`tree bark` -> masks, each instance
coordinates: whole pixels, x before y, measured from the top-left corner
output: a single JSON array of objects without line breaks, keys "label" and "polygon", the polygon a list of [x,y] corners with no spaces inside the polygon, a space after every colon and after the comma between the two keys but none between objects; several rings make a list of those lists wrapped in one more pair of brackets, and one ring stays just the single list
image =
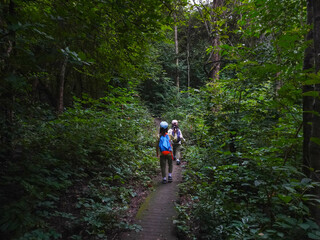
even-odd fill
[{"label": "tree bark", "polygon": [[64,91],[65,77],[65,73],[68,60],[68,56],[65,56],[64,60],[62,64],[61,69],[59,80],[59,88],[58,101],[58,105],[57,103],[58,109],[57,108],[58,114],[61,114],[63,112],[64,106],[64,100],[63,102],[64,96]]},{"label": "tree bark", "polygon": [[[313,99],[311,96],[303,96],[303,134],[304,138],[303,143],[303,172],[307,175],[305,176],[310,176],[310,172],[309,145],[311,134],[311,127],[310,123],[312,118],[312,113],[311,115]],[[313,69],[314,65],[314,48],[312,44],[306,48],[305,53],[304,59],[303,70],[306,71]],[[312,26],[313,22],[313,0],[307,0],[307,24]],[[302,90],[304,94],[305,93],[313,90],[313,85],[304,85]],[[311,29],[306,36],[306,40],[309,41],[313,40],[313,30]]]},{"label": "tree bark", "polygon": [[[3,15],[5,16],[0,16],[0,20],[1,26],[5,29],[7,28],[8,33],[6,35],[2,40],[4,44],[1,44],[0,49],[0,53],[2,56],[0,67],[0,77],[1,81],[10,75],[17,76],[16,71],[15,65],[12,61],[16,54],[15,45],[16,47],[16,34],[14,29],[8,28],[13,24],[15,19],[17,19],[16,10],[15,12],[16,7],[14,1],[10,0],[8,5],[3,8]],[[6,86],[7,83],[2,83],[4,90],[2,93],[2,98],[0,106],[0,114],[4,121],[4,126],[5,131],[0,136],[0,142],[3,147],[0,152],[6,156],[2,159],[0,163],[13,160],[14,146],[13,142],[14,140],[14,117],[15,95],[11,87]]]},{"label": "tree bark", "polygon": [[[219,80],[219,74],[221,66],[220,61],[221,61],[220,50],[220,37],[218,31],[219,28],[215,22],[222,16],[219,14],[214,13],[214,11],[212,11],[212,15],[213,29],[211,33],[212,37],[212,43],[213,51],[211,57],[212,66],[211,69],[210,73],[210,77],[214,82],[218,80]],[[222,7],[224,3],[224,0],[214,0],[212,4],[212,10]]]},{"label": "tree bark", "polygon": [[217,33],[212,42],[213,50],[213,51],[211,55],[211,61],[212,65],[210,73],[210,77],[214,82],[218,80],[219,80],[219,73],[221,68],[221,64],[220,47],[220,38]]},{"label": "tree bark", "polygon": [[[178,39],[178,32],[177,25],[176,23],[174,27],[175,39],[175,47],[176,63],[176,85],[179,93],[179,87],[180,83],[179,78],[179,58],[178,54],[179,54],[178,42],[179,44]],[[176,20],[176,17],[175,18]]]},{"label": "tree bark", "polygon": [[187,60],[186,58],[187,64],[187,86],[189,91],[190,87],[190,24],[191,24],[189,19],[189,21],[187,31],[187,47],[186,52],[187,50]]},{"label": "tree bark", "polygon": [[[219,73],[221,66],[220,61],[221,63],[220,48],[220,38],[219,34],[217,30],[219,28],[215,22],[221,17],[220,14],[215,14],[217,13],[213,10],[223,6],[224,2],[224,0],[214,0],[211,6],[211,12],[209,13],[211,17],[210,21],[205,18],[203,14],[201,9],[199,8],[197,3],[193,0],[194,5],[196,6],[202,18],[209,37],[209,40],[213,49],[204,67],[204,68],[209,64],[211,65],[210,70],[208,76],[212,81],[215,81],[219,79]],[[202,9],[206,9],[206,7],[201,3],[199,4],[202,4]],[[206,4],[209,6],[209,0]]]},{"label": "tree bark", "polygon": [[[315,181],[320,182],[320,173],[319,175],[320,167],[320,144],[319,146],[320,138],[320,98],[319,100],[320,94],[320,84],[315,84],[314,91],[317,91],[319,95],[313,98],[313,111],[311,123],[312,123],[311,128],[311,138],[309,144],[309,156],[311,168],[313,169],[311,177]],[[320,40],[320,1],[314,0],[313,3],[313,32],[314,48],[315,70],[316,75],[320,69],[320,46],[319,48]],[[314,207],[312,213],[314,217],[320,225],[320,210],[318,207]],[[314,190],[314,194],[320,197],[320,188],[316,187]]]}]

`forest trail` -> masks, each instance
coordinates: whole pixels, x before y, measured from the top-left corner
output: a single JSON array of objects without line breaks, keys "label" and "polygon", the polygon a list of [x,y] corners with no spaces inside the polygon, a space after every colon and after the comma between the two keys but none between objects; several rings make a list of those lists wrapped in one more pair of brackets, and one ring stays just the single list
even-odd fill
[{"label": "forest trail", "polygon": [[135,239],[144,240],[174,240],[178,239],[176,235],[175,228],[173,222],[175,215],[176,217],[175,203],[178,199],[178,185],[182,179],[182,171],[181,169],[182,165],[177,166],[173,161],[173,183],[161,184],[159,175],[159,182],[155,186],[155,190],[146,198],[144,202],[141,206],[136,215],[134,223],[139,225],[142,227],[142,231],[138,232],[133,232],[124,233],[120,240],[131,240]]}]

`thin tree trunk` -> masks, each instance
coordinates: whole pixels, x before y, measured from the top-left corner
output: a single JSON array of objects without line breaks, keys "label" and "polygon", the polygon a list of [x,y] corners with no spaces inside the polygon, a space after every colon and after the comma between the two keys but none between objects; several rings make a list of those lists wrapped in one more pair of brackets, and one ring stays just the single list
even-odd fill
[{"label": "thin tree trunk", "polygon": [[[4,125],[5,131],[0,136],[0,142],[3,147],[2,152],[5,157],[1,158],[0,164],[5,162],[13,160],[14,150],[14,143],[13,145],[14,137],[14,114],[15,96],[14,92],[11,87],[6,86],[7,83],[2,83],[4,88],[2,95],[2,104],[0,104],[0,115],[2,115],[4,120]],[[0,79],[7,77],[11,74],[16,77],[16,70],[14,64],[11,62],[14,58],[16,54],[15,48],[16,42],[16,35],[15,30],[9,28],[7,36],[3,38],[3,43],[0,47],[0,52],[3,56],[3,60],[0,67]],[[3,14],[0,18],[2,25],[7,27],[13,24],[15,19],[17,19],[15,4],[12,0],[8,4],[8,8],[4,8]]]},{"label": "thin tree trunk", "polygon": [[62,64],[59,80],[59,89],[58,102],[57,107],[58,105],[58,114],[61,114],[63,112],[64,106],[64,100],[63,102],[64,96],[64,91],[65,77],[65,73],[68,60],[68,56],[65,56],[64,60]]},{"label": "thin tree trunk", "polygon": [[[304,138],[303,143],[303,171],[307,176],[311,175],[309,170],[310,166],[309,151],[309,145],[311,134],[311,126],[310,124],[312,116],[311,112],[312,110],[312,105],[313,99],[309,96],[303,96],[303,134]],[[314,65],[314,48],[312,44],[306,48],[305,52],[303,70],[307,71],[312,69]],[[309,0],[307,2],[307,24],[312,26],[313,20],[313,9],[312,5],[313,1]],[[304,94],[305,93],[313,90],[313,85],[304,85],[302,90]],[[313,30],[311,29],[308,33],[306,37],[306,41],[309,41],[313,39]]]},{"label": "thin tree trunk", "polygon": [[175,46],[176,62],[176,85],[179,93],[179,84],[180,86],[179,77],[179,58],[178,53],[179,55],[178,42],[178,31],[176,23],[174,27],[175,37]]},{"label": "thin tree trunk", "polygon": [[220,62],[221,58],[220,53],[220,38],[217,34],[212,41],[213,51],[211,55],[211,59],[212,65],[210,73],[210,77],[214,82],[218,80],[219,80],[219,74],[221,66]]},{"label": "thin tree trunk", "polygon": [[[319,97],[314,97],[313,106],[313,111],[316,112],[312,115],[311,137],[309,144],[309,152],[310,164],[313,170],[312,179],[318,182],[320,181],[320,173],[319,175],[320,167],[320,144],[319,146],[320,138],[320,101]],[[316,0],[313,3],[313,31],[314,49],[315,69],[316,75],[320,69],[320,46],[319,48],[320,40],[320,1]],[[315,219],[320,223],[320,210],[318,207],[314,207],[312,213]],[[320,194],[320,188],[316,187],[314,190],[314,194],[319,198]],[[314,90],[320,93],[320,84],[315,84]]]},{"label": "thin tree trunk", "polygon": [[[218,80],[219,80],[219,74],[221,66],[220,61],[221,61],[220,50],[220,37],[218,31],[217,31],[219,27],[217,26],[215,22],[222,16],[220,15],[216,16],[215,11],[212,11],[211,16],[211,20],[213,25],[211,34],[213,51],[211,55],[211,61],[212,65],[210,73],[210,77],[214,82]],[[212,4],[212,9],[216,9],[222,7],[224,3],[224,0],[214,0]]]},{"label": "thin tree trunk", "polygon": [[189,91],[190,87],[190,20],[188,24],[187,35],[187,60],[186,58],[187,62],[187,86]]},{"label": "thin tree trunk", "polygon": [[[216,65],[217,63],[220,64],[220,59],[219,55],[215,54],[216,52],[215,50],[218,45],[220,45],[219,40],[218,42],[216,36],[214,36],[215,29],[216,27],[214,22],[217,20],[216,16],[214,16],[214,12],[212,10],[210,13],[208,12],[211,16],[211,21],[207,20],[202,11],[207,11],[205,5],[204,5],[200,2],[201,6],[202,4],[202,9],[199,7],[197,3],[193,0],[193,4],[196,6],[199,13],[202,18],[203,21],[208,34],[209,41],[210,41],[213,48],[213,50],[210,54],[209,58],[207,60],[205,65],[204,66],[204,70],[205,70],[207,74],[209,79],[214,80],[215,80],[215,76],[217,76]],[[221,0],[218,0],[218,2],[213,2],[212,7],[212,8],[216,8],[220,3]],[[207,73],[206,68],[206,67],[209,63],[211,65],[209,73]],[[209,6],[209,0],[205,3]],[[217,69],[221,70],[220,69],[220,65],[219,64]]]}]

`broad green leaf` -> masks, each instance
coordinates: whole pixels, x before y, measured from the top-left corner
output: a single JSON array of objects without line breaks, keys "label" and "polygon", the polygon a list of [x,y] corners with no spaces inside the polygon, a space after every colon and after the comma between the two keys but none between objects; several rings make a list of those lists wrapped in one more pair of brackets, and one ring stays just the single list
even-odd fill
[{"label": "broad green leaf", "polygon": [[320,146],[320,138],[315,137],[311,137],[310,140],[311,141],[315,143]]},{"label": "broad green leaf", "polygon": [[310,92],[306,92],[301,95],[305,96],[318,97],[319,97],[319,92],[317,91],[308,91]]},{"label": "broad green leaf", "polygon": [[291,196],[287,196],[280,194],[278,194],[278,198],[282,200],[283,202],[288,203],[292,200],[292,197]]},{"label": "broad green leaf", "polygon": [[307,80],[303,83],[306,85],[310,85],[319,84],[320,82],[320,73],[317,74],[313,73],[308,73],[307,76],[311,78]]},{"label": "broad green leaf", "polygon": [[306,223],[302,223],[298,225],[303,229],[306,230],[311,227],[310,226],[310,225]]},{"label": "broad green leaf", "polygon": [[308,233],[308,237],[311,239],[319,240],[320,239],[320,235],[317,234],[317,235],[313,233]]}]

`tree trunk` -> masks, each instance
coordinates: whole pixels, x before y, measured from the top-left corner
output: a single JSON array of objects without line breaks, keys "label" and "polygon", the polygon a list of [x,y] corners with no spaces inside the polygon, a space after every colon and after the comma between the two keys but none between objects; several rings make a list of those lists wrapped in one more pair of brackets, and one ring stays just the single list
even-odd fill
[{"label": "tree trunk", "polygon": [[178,53],[179,55],[178,42],[178,32],[177,25],[176,23],[174,27],[175,37],[175,46],[176,62],[176,85],[179,93],[179,84],[180,86],[179,77],[179,58]]},{"label": "tree trunk", "polygon": [[[312,108],[313,98],[309,96],[303,96],[303,134],[304,138],[303,143],[303,172],[307,175],[305,176],[310,176],[310,172],[309,145],[311,134],[311,127],[310,123],[312,118],[312,113],[311,115]],[[314,48],[312,44],[306,48],[305,52],[303,70],[307,71],[310,70],[314,67]],[[312,26],[313,22],[313,8],[312,6],[313,0],[307,0],[307,24]],[[304,94],[305,93],[313,90],[313,85],[304,85],[302,90]],[[311,41],[313,38],[313,30],[311,29],[308,33],[306,37],[306,41]]]},{"label": "tree trunk", "polygon": [[189,91],[190,87],[190,22],[189,20],[187,31],[187,50],[186,48],[187,54],[187,60],[186,58],[187,64],[187,86]]},{"label": "tree trunk", "polygon": [[[319,100],[320,95],[313,98],[313,111],[316,112],[312,115],[311,126],[311,138],[309,144],[309,156],[311,168],[313,169],[312,173],[312,180],[319,182],[320,180],[320,143],[319,145],[320,139],[320,98]],[[320,46],[319,48],[320,40],[320,1],[314,0],[313,3],[313,31],[314,49],[315,69],[316,75],[320,69]],[[314,207],[312,213],[315,219],[320,223],[320,210],[318,207]],[[316,194],[319,198],[320,194],[320,188],[316,187],[314,190],[314,194]],[[315,84],[314,91],[320,92],[320,84]]]},{"label": "tree trunk", "polygon": [[[201,8],[200,7],[199,8],[197,3],[193,0],[193,3],[197,8],[202,18],[209,37],[209,40],[213,49],[204,67],[205,70],[210,80],[215,81],[219,79],[219,73],[221,66],[220,62],[221,58],[220,53],[220,37],[218,31],[217,31],[219,28],[215,22],[221,17],[220,15],[216,14],[216,12],[212,10],[223,6],[224,2],[224,0],[214,0],[211,6],[211,10],[210,15],[211,15],[211,19],[209,22],[206,18],[202,12]],[[206,66],[209,65],[210,63],[210,69],[209,74],[206,70]],[[206,9],[206,7],[201,3],[199,4],[202,4],[202,9]],[[209,6],[209,2],[207,2],[208,7]]]},{"label": "tree trunk", "polygon": [[220,38],[217,33],[212,42],[213,50],[212,54],[211,55],[211,59],[212,65],[210,73],[210,77],[214,82],[218,80],[219,80],[219,74],[221,66],[220,62],[221,58],[220,53]]},{"label": "tree trunk", "polygon": [[[7,86],[7,82],[2,82],[1,83],[3,88],[2,96],[0,107],[0,117],[3,118],[3,125],[0,127],[3,127],[3,134],[0,134],[0,143],[3,147],[0,151],[5,157],[1,158],[1,162],[0,163],[13,160],[14,148],[14,135],[15,127],[14,129],[15,96],[14,92],[10,86]],[[5,78],[11,75],[15,77],[17,76],[15,66],[12,62],[16,54],[15,45],[16,47],[16,35],[15,30],[12,29],[11,26],[17,18],[15,5],[14,1],[11,0],[6,7],[3,7],[3,16],[0,16],[0,22],[3,27],[8,28],[8,34],[2,38],[2,43],[4,43],[0,45],[0,53],[2,56],[2,62],[0,66],[0,77],[1,81]]]},{"label": "tree trunk", "polygon": [[[221,19],[221,15],[216,15],[215,11],[212,11],[212,15],[211,20],[213,25],[211,33],[213,51],[211,55],[211,61],[212,65],[211,66],[210,77],[214,82],[218,80],[219,80],[219,74],[221,66],[220,61],[221,61],[220,50],[220,38],[219,33],[218,31],[219,27],[215,22],[219,20],[220,17]],[[224,0],[214,0],[212,4],[212,9],[216,9],[222,7],[224,3]]]},{"label": "tree trunk", "polygon": [[58,109],[57,108],[58,114],[61,114],[63,112],[64,106],[64,100],[63,102],[64,96],[64,91],[65,77],[65,73],[68,60],[68,56],[65,56],[63,63],[62,62],[61,70],[59,78],[59,86],[58,101],[58,105],[57,103]]}]

